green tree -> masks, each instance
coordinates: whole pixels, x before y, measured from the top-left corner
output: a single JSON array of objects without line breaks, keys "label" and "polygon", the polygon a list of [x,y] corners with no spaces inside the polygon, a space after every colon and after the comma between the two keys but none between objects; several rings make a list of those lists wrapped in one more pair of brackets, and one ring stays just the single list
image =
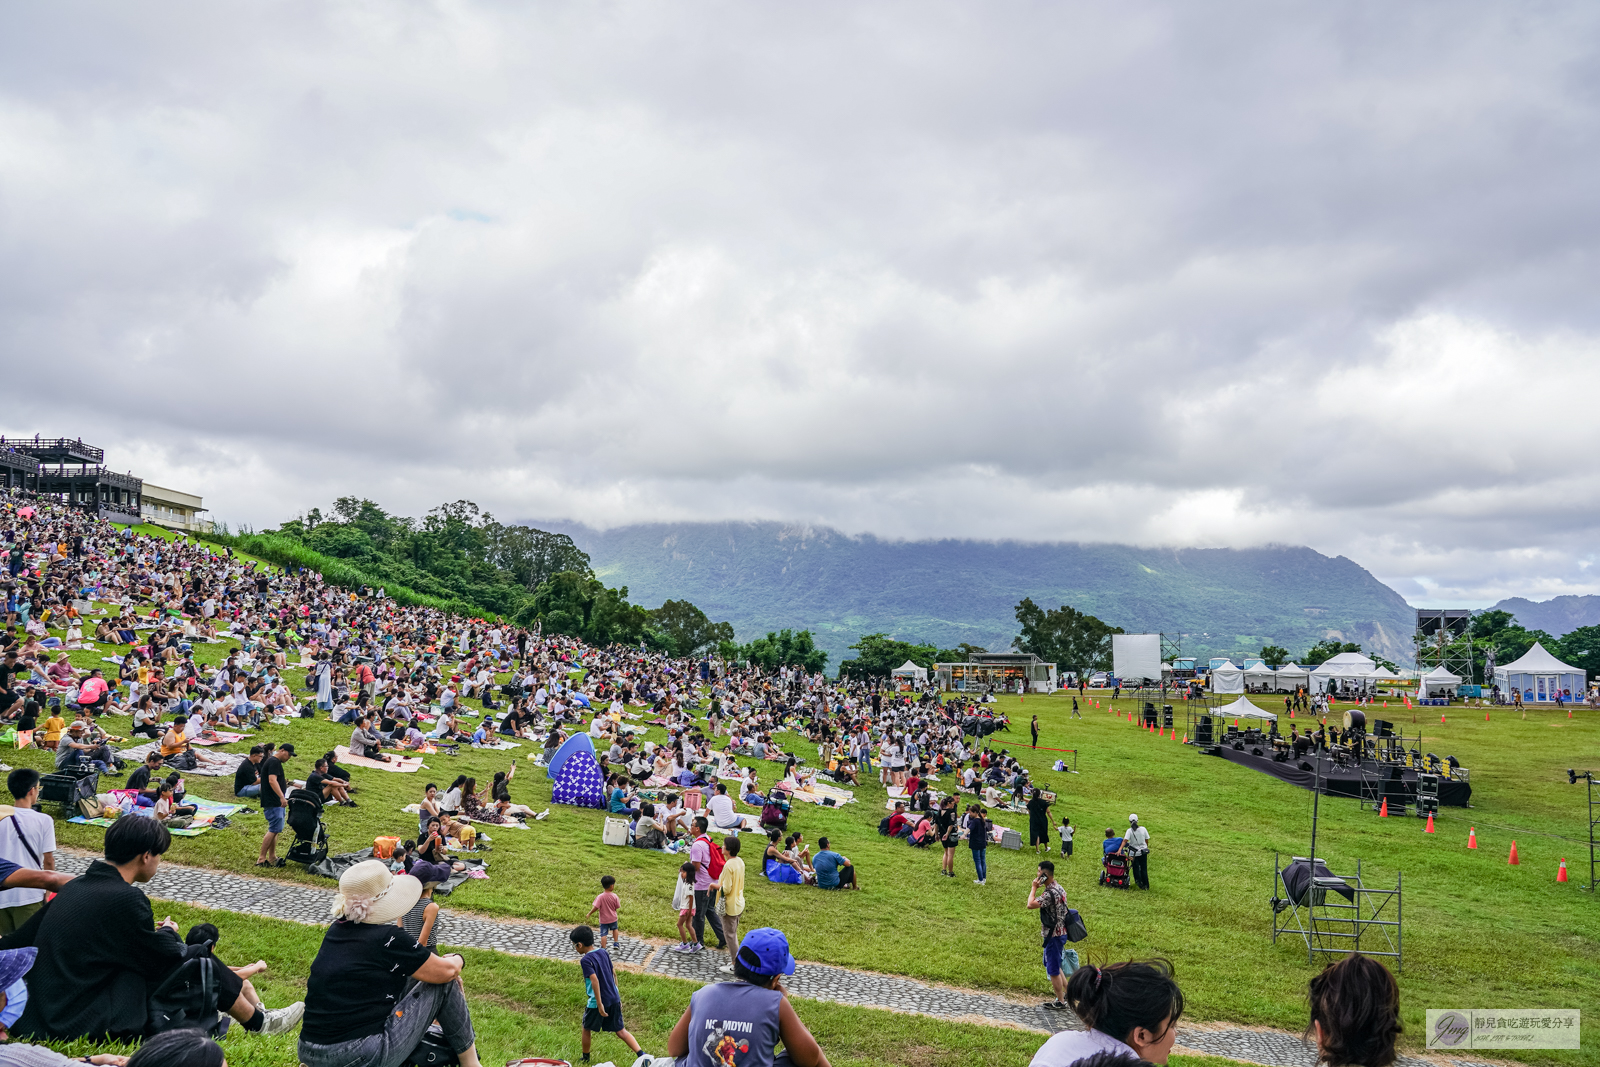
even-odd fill
[{"label": "green tree", "polygon": [[1093,616],[1066,605],[1050,610],[1041,609],[1028,597],[1015,607],[1015,614],[1022,632],[1011,643],[1019,651],[1033,654],[1048,662],[1055,662],[1060,670],[1082,674],[1110,668],[1111,636],[1126,632],[1120,627],[1114,627]]},{"label": "green tree", "polygon": [[817,673],[824,669],[829,654],[815,647],[813,637],[809,630],[793,631],[786,629],[775,633],[771,632],[739,648],[732,658],[745,660],[770,672],[784,666],[798,666],[809,673]]},{"label": "green tree", "polygon": [[855,678],[886,677],[909,660],[922,668],[931,668],[940,654],[934,645],[916,644],[895,640],[882,632],[861,636],[857,642],[849,647],[857,653],[856,657],[840,662],[839,676]]},{"label": "green tree", "polygon": [[486,555],[489,561],[530,592],[555,575],[562,572],[593,573],[590,557],[579,549],[568,535],[551,533],[526,526],[507,526],[491,522],[484,533]]},{"label": "green tree", "polygon": [[1556,647],[1545,646],[1551,653],[1570,665],[1586,670],[1591,678],[1600,677],[1600,625],[1583,627],[1572,631],[1560,639]]},{"label": "green tree", "polygon": [[1347,653],[1358,653],[1362,651],[1360,645],[1355,643],[1344,643],[1331,639],[1326,639],[1313,646],[1298,661],[1299,665],[1309,667],[1319,665],[1336,655]]},{"label": "green tree", "polygon": [[1289,661],[1289,650],[1283,647],[1269,644],[1263,646],[1259,652],[1259,656],[1269,666],[1281,666]]},{"label": "green tree", "polygon": [[713,623],[703,611],[688,601],[667,600],[661,607],[649,612],[652,625],[663,641],[666,648],[674,657],[693,656],[705,649],[733,642],[735,635],[731,623],[723,622]]},{"label": "green tree", "polygon": [[942,649],[937,652],[936,662],[949,663],[967,662],[970,656],[975,653],[986,653],[988,649],[968,643],[963,642],[953,649]]},{"label": "green tree", "polygon": [[628,588],[609,589],[590,574],[568,571],[556,574],[536,591],[534,597],[517,613],[516,620],[521,625],[542,624],[546,631],[577,637],[595,645],[603,646],[615,643],[630,644],[656,637],[648,610],[627,602]]}]

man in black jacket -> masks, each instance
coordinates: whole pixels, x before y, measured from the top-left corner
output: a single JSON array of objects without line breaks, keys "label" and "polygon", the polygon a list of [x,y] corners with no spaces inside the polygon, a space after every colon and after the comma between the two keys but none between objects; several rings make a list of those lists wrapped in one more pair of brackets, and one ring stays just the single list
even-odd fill
[{"label": "man in black jacket", "polygon": [[[39,956],[30,974],[28,1006],[11,1031],[15,1036],[63,1039],[123,1039],[143,1037],[149,1024],[148,998],[161,982],[187,959],[209,948],[188,948],[169,917],[157,926],[148,897],[134,885],[152,879],[171,840],[167,829],[157,820],[131,815],[116,821],[106,832],[104,861],[96,860],[82,877],[72,880],[22,928],[0,942],[0,948],[37,947]],[[271,1012],[255,1007],[253,990],[220,960],[213,969],[218,1005],[251,1032],[283,1033],[297,1024],[303,1012],[303,1003]]]}]

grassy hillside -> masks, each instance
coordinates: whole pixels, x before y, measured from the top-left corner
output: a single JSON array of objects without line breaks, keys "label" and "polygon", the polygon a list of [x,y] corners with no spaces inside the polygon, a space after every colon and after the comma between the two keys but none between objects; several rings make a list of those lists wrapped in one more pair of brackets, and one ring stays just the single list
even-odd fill
[{"label": "grassy hillside", "polygon": [[963,641],[995,649],[1006,648],[1017,631],[1013,607],[1025,595],[1045,607],[1068,603],[1131,631],[1184,632],[1183,649],[1198,654],[1241,654],[1275,642],[1297,655],[1325,636],[1355,642],[1397,661],[1410,662],[1413,615],[1403,598],[1349,559],[1328,557],[1304,547],[1276,546],[1252,549],[1162,549],[1103,544],[943,541],[898,542],[776,523],[643,524],[602,531],[545,521],[541,526],[570,534],[608,585],[626,584],[634,601],[649,604],[672,598],[689,598],[714,618],[731,620],[742,640],[782,627],[809,627],[836,666],[858,634],[882,630],[899,638],[952,647]]}]

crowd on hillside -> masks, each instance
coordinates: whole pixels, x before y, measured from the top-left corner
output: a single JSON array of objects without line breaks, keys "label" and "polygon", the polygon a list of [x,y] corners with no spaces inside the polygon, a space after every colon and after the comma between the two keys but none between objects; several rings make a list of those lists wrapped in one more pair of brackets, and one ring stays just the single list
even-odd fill
[{"label": "crowd on hillside", "polygon": [[[53,820],[37,811],[38,773],[12,773],[13,810],[0,809],[0,1027],[14,1039],[147,1037],[133,1063],[220,1065],[220,1048],[210,1041],[229,1019],[255,1034],[300,1028],[299,1058],[312,1067],[400,1064],[437,1020],[450,1051],[470,1067],[477,1059],[469,1008],[457,982],[463,959],[434,952],[427,892],[454,872],[443,840],[466,843],[477,827],[533,816],[511,798],[516,761],[483,786],[465,777],[421,797],[417,830],[390,862],[370,861],[347,869],[303,1002],[268,1010],[249,981],[264,965],[230,966],[220,954],[225,930],[159,923],[138,885],[153,876],[185,811],[182,774],[218,757],[197,744],[292,715],[321,715],[351,727],[350,757],[386,761],[445,745],[531,744],[545,763],[577,731],[589,733],[607,786],[605,807],[628,820],[631,843],[683,852],[684,950],[698,950],[708,924],[727,953],[729,981],[696,992],[668,1042],[668,1054],[698,1067],[728,1062],[718,1042],[743,1034],[739,1064],[767,1065],[778,1043],[803,1066],[828,1062],[781,990],[794,962],[782,933],[767,927],[738,934],[746,860],[770,881],[830,889],[860,888],[854,863],[788,826],[795,793],[841,796],[875,775],[895,799],[881,830],[916,845],[944,844],[946,875],[957,843],[967,842],[981,883],[992,808],[1040,814],[1040,787],[993,736],[1008,725],[981,700],[888,692],[869,682],[834,682],[790,668],[771,673],[623,648],[595,649],[569,638],[397,603],[380,590],[335,588],[315,573],[266,568],[205,544],[140,535],[51,502],[9,494],[0,503],[6,624],[0,638],[0,723],[31,734],[64,774],[127,775],[126,792],[138,795],[106,829],[104,858],[75,880],[53,871]],[[1078,968],[1061,992],[1103,1039],[1050,1039],[1034,1062],[1062,1065],[1102,1053],[1163,1063],[1183,1001],[1161,967]],[[259,863],[278,866],[293,744],[259,745],[235,768],[235,794],[257,801],[268,821]],[[583,1034],[615,1032],[632,1047],[606,951],[603,911],[599,947],[586,926],[572,932],[590,1003]],[[354,804],[338,753],[314,759],[303,786],[331,804]],[[99,720],[125,714],[150,751],[131,767]],[[14,1042],[0,1048],[0,1063],[64,1063],[55,1052]],[[100,668],[74,668],[66,652],[91,647],[107,653]],[[197,663],[196,648],[225,641],[228,650],[213,667]],[[645,723],[665,728],[666,742],[639,741]]]}]

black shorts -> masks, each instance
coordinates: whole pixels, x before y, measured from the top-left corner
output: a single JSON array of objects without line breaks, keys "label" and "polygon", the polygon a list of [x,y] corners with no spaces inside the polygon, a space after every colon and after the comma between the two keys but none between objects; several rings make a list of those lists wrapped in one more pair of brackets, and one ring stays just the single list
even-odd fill
[{"label": "black shorts", "polygon": [[586,1008],[583,1018],[582,1029],[593,1032],[620,1032],[625,1028],[622,1016],[620,1002],[605,1004],[606,1013],[603,1017],[597,1008]]}]

